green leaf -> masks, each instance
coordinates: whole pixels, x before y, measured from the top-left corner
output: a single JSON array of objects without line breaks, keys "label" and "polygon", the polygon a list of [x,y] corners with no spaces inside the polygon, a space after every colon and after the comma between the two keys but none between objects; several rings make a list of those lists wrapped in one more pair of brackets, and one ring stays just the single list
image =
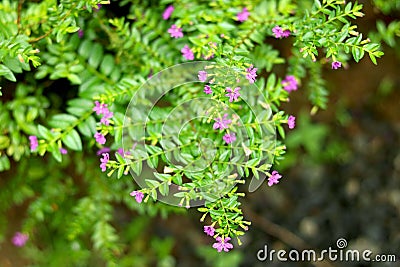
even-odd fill
[{"label": "green leaf", "polygon": [[117,127],[119,128],[115,128],[115,134],[114,136],[116,145],[117,144],[122,144],[122,142],[123,128],[121,127]]},{"label": "green leaf", "polygon": [[0,157],[0,172],[7,170],[11,169],[10,168],[10,162],[7,156],[5,155],[4,155]]},{"label": "green leaf", "polygon": [[72,84],[78,85],[76,84],[81,84],[82,82],[79,76],[73,73],[71,73],[67,75],[68,80],[70,80]]},{"label": "green leaf", "polygon": [[9,68],[2,64],[0,64],[0,76],[4,76],[7,79],[11,81],[16,82],[16,79],[13,73]]},{"label": "green leaf", "polygon": [[314,3],[315,5],[318,9],[321,8],[321,4],[319,0],[314,0]]},{"label": "green leaf", "polygon": [[90,41],[86,39],[87,40],[84,40],[79,48],[78,52],[80,52],[78,53],[86,58],[90,58],[89,57],[91,53],[90,54],[93,45]]},{"label": "green leaf", "polygon": [[115,65],[114,64],[114,57],[108,54],[106,55],[105,55],[101,63],[100,67],[100,71],[104,74],[108,76],[113,70]]},{"label": "green leaf", "polygon": [[352,53],[353,57],[356,62],[359,62],[364,55],[364,50],[358,47],[353,46],[352,49]]},{"label": "green leaf", "polygon": [[[118,169],[117,176],[117,177],[119,180],[122,176],[124,172],[124,166],[121,165]],[[119,155],[118,152],[117,154]]]},{"label": "green leaf", "polygon": [[55,128],[59,128],[63,130],[70,126],[77,121],[77,118],[74,116],[67,114],[55,114],[57,115],[52,116],[48,124],[49,124],[50,127]]},{"label": "green leaf", "polygon": [[48,148],[48,151],[51,152],[53,157],[59,162],[63,161],[62,160],[62,156],[59,148],[55,142],[54,142],[50,143],[50,144]]},{"label": "green leaf", "polygon": [[137,162],[133,162],[130,166],[134,173],[138,176],[141,174],[142,168],[142,161],[135,161]]},{"label": "green leaf", "polygon": [[53,139],[53,134],[45,127],[39,124],[38,126],[38,130],[40,137],[44,139],[49,140]]},{"label": "green leaf", "polygon": [[93,45],[92,50],[90,54],[89,63],[92,67],[97,68],[99,65],[103,57],[103,49],[101,45],[97,43]]},{"label": "green leaf", "polygon": [[115,153],[115,155],[117,159],[118,162],[123,165],[124,163],[125,165],[125,160],[119,153]]},{"label": "green leaf", "polygon": [[172,182],[178,185],[182,185],[182,178],[181,174],[177,173],[179,174],[175,174],[172,180]]},{"label": "green leaf", "polygon": [[169,186],[168,184],[164,182],[164,184],[163,182],[159,188],[159,192],[160,190],[161,195],[166,196],[168,195],[169,191]]},{"label": "green leaf", "polygon": [[154,180],[146,179],[145,181],[147,185],[151,188],[156,188],[158,187],[160,183],[159,182]]},{"label": "green leaf", "polygon": [[373,64],[377,65],[377,61],[375,56],[371,53],[369,53],[369,56],[371,60],[373,63]]},{"label": "green leaf", "polygon": [[159,173],[155,172],[154,175],[157,179],[163,182],[168,181],[170,179],[171,175],[167,174]]},{"label": "green leaf", "polygon": [[62,137],[62,140],[64,144],[68,147],[73,150],[80,151],[82,150],[82,142],[80,137],[78,133],[75,129],[72,129],[68,134]]},{"label": "green leaf", "polygon": [[96,121],[93,116],[89,116],[88,119],[81,123],[77,126],[79,131],[85,136],[88,137],[92,137],[96,131]]}]

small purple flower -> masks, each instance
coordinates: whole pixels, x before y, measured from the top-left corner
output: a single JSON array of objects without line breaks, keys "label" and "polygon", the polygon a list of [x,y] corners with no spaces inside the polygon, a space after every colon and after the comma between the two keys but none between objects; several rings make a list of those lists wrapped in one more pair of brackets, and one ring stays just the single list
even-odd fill
[{"label": "small purple flower", "polygon": [[79,29],[77,33],[78,33],[78,37],[81,38],[84,36],[84,31],[81,29]]},{"label": "small purple flower", "polygon": [[213,226],[204,226],[204,233],[205,233],[209,236],[213,236],[215,232],[215,230]]},{"label": "small purple flower", "polygon": [[298,83],[295,77],[296,76],[291,75],[287,75],[283,81],[282,82],[283,87],[284,85],[284,90],[286,90],[288,92],[294,91],[298,89]]},{"label": "small purple flower", "polygon": [[136,201],[136,202],[141,203],[143,199],[144,195],[142,192],[138,191],[132,191],[130,194],[130,196],[134,196]]},{"label": "small purple flower", "polygon": [[12,239],[12,242],[15,246],[20,247],[24,246],[28,240],[29,238],[29,236],[20,232],[16,232]]},{"label": "small purple flower", "polygon": [[103,158],[100,159],[101,165],[100,163],[100,167],[103,173],[104,172],[106,171],[106,166],[109,160],[109,155],[108,153],[104,153],[102,154]]},{"label": "small purple flower", "polygon": [[68,153],[67,149],[61,147],[59,150],[61,153],[62,154],[64,155]]},{"label": "small purple flower", "polygon": [[282,34],[282,37],[285,38],[289,37],[291,33],[291,31],[289,30],[284,30]]},{"label": "small purple flower", "polygon": [[235,133],[230,133],[232,134],[227,133],[223,136],[223,140],[228,144],[229,144],[235,141],[236,140],[236,136]]},{"label": "small purple flower", "polygon": [[109,113],[108,106],[107,104],[100,104],[99,101],[95,101],[95,107],[93,107],[93,111],[95,111],[97,115]]},{"label": "small purple flower", "polygon": [[243,8],[242,11],[237,14],[237,20],[241,22],[243,22],[247,20],[249,16],[250,13],[249,13],[247,8]]},{"label": "small purple flower", "polygon": [[108,108],[106,113],[103,113],[103,117],[101,118],[100,123],[102,123],[107,126],[109,125],[110,121],[109,119],[113,117],[113,112],[108,111]]},{"label": "small purple flower", "polygon": [[108,147],[104,147],[100,149],[99,149],[96,154],[97,155],[101,155],[103,153],[107,153],[111,151],[112,150]]},{"label": "small purple flower", "polygon": [[192,50],[190,49],[188,45],[185,45],[181,50],[181,52],[183,56],[184,57],[188,60],[192,60],[194,59],[194,55]]},{"label": "small purple flower", "polygon": [[285,38],[289,37],[291,33],[290,30],[287,30],[283,31],[282,27],[276,26],[272,29],[273,35],[274,33],[275,38],[283,38],[281,37]]},{"label": "small purple flower", "polygon": [[295,119],[297,119],[293,116],[291,114],[288,118],[288,123],[287,121],[289,129],[293,129],[295,126]]},{"label": "small purple flower", "polygon": [[208,94],[212,94],[212,90],[210,86],[209,85],[205,85],[204,88],[204,93]]},{"label": "small purple flower", "polygon": [[217,242],[213,244],[213,248],[217,249],[218,252],[221,252],[223,249],[226,253],[227,252],[234,247],[233,246],[231,243],[228,242],[232,239],[229,237],[225,237],[227,238],[223,239],[219,236],[216,238]]},{"label": "small purple flower", "polygon": [[29,136],[30,144],[30,149],[31,151],[35,151],[37,149],[38,145],[38,140],[36,136]]},{"label": "small purple flower", "polygon": [[167,7],[163,13],[163,15],[162,16],[164,20],[168,20],[170,17],[173,11],[174,11],[174,7],[171,5]]},{"label": "small purple flower", "polygon": [[339,61],[333,61],[331,66],[333,70],[334,68],[335,70],[341,67],[342,63]]},{"label": "small purple flower", "polygon": [[279,179],[282,177],[277,171],[273,171],[271,175],[268,179],[268,186],[270,186],[270,187],[275,184],[278,184],[279,183]]},{"label": "small purple flower", "polygon": [[229,102],[233,102],[233,101],[237,100],[240,95],[240,93],[238,92],[241,88],[240,87],[236,87],[236,88],[232,90],[230,87],[227,87],[226,90],[228,93],[224,96],[228,96],[229,98]]},{"label": "small purple flower", "polygon": [[97,4],[97,7],[94,8],[94,11],[97,12],[101,9],[102,5],[101,4]]},{"label": "small purple flower", "polygon": [[250,67],[246,69],[246,79],[248,79],[249,83],[252,84],[255,82],[257,75],[256,73],[258,69],[253,67],[253,65],[250,65]]},{"label": "small purple flower", "polygon": [[224,114],[223,118],[216,118],[213,127],[214,131],[215,129],[219,129],[221,130],[229,128],[228,127],[228,123],[229,125],[232,121],[227,119],[228,114]]},{"label": "small purple flower", "polygon": [[123,157],[125,157],[127,155],[131,155],[131,152],[127,151],[125,152],[123,148],[119,148],[117,151],[117,153],[121,155]]},{"label": "small purple flower", "polygon": [[207,72],[202,70],[203,71],[199,71],[198,74],[198,78],[201,82],[205,82],[207,78]]},{"label": "small purple flower", "polygon": [[175,38],[179,38],[183,37],[182,28],[177,27],[174,23],[168,30],[168,33],[170,33],[171,37]]},{"label": "small purple flower", "polygon": [[96,140],[96,142],[97,142],[101,145],[105,144],[106,143],[106,139],[105,136],[98,132],[96,132],[94,136]]}]

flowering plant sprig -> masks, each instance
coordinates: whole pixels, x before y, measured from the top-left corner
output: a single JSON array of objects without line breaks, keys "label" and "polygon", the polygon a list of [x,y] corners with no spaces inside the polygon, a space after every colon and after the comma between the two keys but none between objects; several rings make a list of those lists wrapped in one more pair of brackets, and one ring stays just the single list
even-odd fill
[{"label": "flowering plant sprig", "polygon": [[[119,179],[113,183],[117,197],[107,197],[108,191],[101,192],[106,200],[102,202],[91,192],[90,198],[81,198],[69,238],[74,242],[83,231],[78,225],[91,219],[85,216],[87,209],[94,213],[93,206],[105,207],[95,218],[102,218],[96,226],[94,239],[95,247],[103,249],[103,257],[113,263],[112,255],[118,255],[115,230],[108,221],[111,216],[111,202],[121,198],[129,208],[151,211],[158,210],[152,202],[163,201],[182,208],[198,207],[206,234],[215,239],[212,246],[219,252],[231,250],[252,223],[244,219],[240,201],[246,195],[238,189],[240,184],[262,184],[269,187],[285,182],[285,177],[272,167],[284,159],[285,150],[284,139],[287,132],[296,127],[296,117],[281,110],[281,102],[288,102],[292,94],[307,92],[314,109],[326,107],[328,94],[321,70],[339,71],[348,67],[351,56],[357,63],[367,53],[374,64],[383,53],[379,49],[379,45],[363,38],[350,19],[361,17],[362,4],[333,0],[314,1],[310,9],[298,8],[296,3],[291,1],[252,1],[166,1],[159,4],[137,4],[125,18],[106,11],[108,1],[82,0],[78,1],[60,1],[60,6],[48,6],[47,2],[22,5],[23,1],[3,1],[0,10],[0,76],[11,81],[16,81],[15,73],[22,73],[27,79],[16,87],[15,99],[0,105],[0,117],[5,123],[0,126],[0,170],[10,168],[9,156],[17,161],[23,156],[50,153],[59,162],[82,151],[93,155],[98,166],[97,171]],[[52,111],[46,114],[54,95],[42,94],[49,83],[65,79],[72,89],[59,107],[52,107]],[[163,70],[176,64],[194,62],[193,74],[182,66],[176,70],[167,71],[169,77],[160,79]],[[271,43],[287,42],[292,52],[285,59]],[[274,73],[274,65],[287,63],[286,72],[280,77]],[[29,241],[26,236],[18,235],[13,243],[22,245]],[[143,179],[136,179],[137,185],[132,183],[129,174]],[[32,67],[37,69],[31,76],[29,72]],[[178,80],[183,82],[177,86],[173,83]],[[121,5],[127,5],[129,1],[122,1]],[[42,17],[33,14],[47,14]]]}]

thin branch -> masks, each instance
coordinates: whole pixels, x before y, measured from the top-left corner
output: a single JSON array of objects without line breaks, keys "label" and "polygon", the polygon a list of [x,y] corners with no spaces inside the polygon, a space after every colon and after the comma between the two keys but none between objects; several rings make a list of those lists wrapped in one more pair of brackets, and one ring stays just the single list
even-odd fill
[{"label": "thin branch", "polygon": [[43,35],[36,38],[32,39],[27,42],[32,43],[33,43],[38,41],[46,37],[52,33],[53,31],[53,29],[50,30],[46,33]]},{"label": "thin branch", "polygon": [[22,6],[24,2],[24,0],[19,0],[17,10],[17,21],[18,33],[20,32],[21,26],[21,18]]},{"label": "thin branch", "polygon": [[[49,31],[42,35],[36,38],[32,39],[27,42],[32,43],[33,43],[38,41],[50,35],[54,30],[54,28],[51,28]],[[71,13],[74,7],[75,9],[75,6],[74,5],[60,20],[59,24],[57,26],[61,24]]]},{"label": "thin branch", "polygon": [[[303,250],[312,248],[305,241],[292,232],[278,225],[259,215],[254,212],[249,208],[243,208],[244,212],[253,223],[265,232],[270,235],[278,239],[297,250]],[[314,266],[319,267],[336,267],[335,265],[328,261],[324,259],[323,261],[319,262],[311,262]],[[317,255],[317,258],[321,258],[320,257],[319,253],[314,249]]]}]

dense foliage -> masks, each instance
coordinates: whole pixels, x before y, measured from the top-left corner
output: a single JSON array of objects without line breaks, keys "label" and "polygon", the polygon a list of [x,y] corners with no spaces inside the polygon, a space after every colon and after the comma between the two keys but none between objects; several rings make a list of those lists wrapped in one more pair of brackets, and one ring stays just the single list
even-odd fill
[{"label": "dense foliage", "polygon": [[[0,171],[12,171],[14,178],[4,182],[5,190],[0,191],[0,210],[5,211],[14,204],[28,203],[27,216],[21,231],[29,235],[29,243],[27,254],[37,265],[66,266],[86,266],[105,261],[110,266],[151,265],[150,257],[157,257],[161,266],[171,266],[169,255],[172,245],[170,241],[146,236],[141,231],[148,221],[145,217],[134,220],[128,225],[118,225],[115,213],[120,209],[127,209],[152,216],[157,214],[184,213],[187,208],[199,206],[201,226],[218,251],[228,251],[242,242],[240,238],[252,223],[243,217],[240,200],[246,194],[238,189],[240,184],[250,185],[250,192],[261,186],[273,186],[285,177],[272,168],[285,159],[285,133],[294,128],[296,114],[286,114],[281,108],[282,103],[290,101],[290,91],[303,90],[313,107],[311,113],[327,108],[328,92],[321,70],[347,68],[350,61],[358,62],[366,55],[375,65],[383,53],[378,42],[383,41],[393,47],[400,28],[398,21],[387,25],[378,21],[377,30],[370,39],[357,30],[356,19],[363,16],[361,4],[339,0],[309,1],[159,1],[121,1],[79,0],[11,1],[3,0],[0,5],[0,79],[2,83],[0,107]],[[58,240],[52,248],[40,248],[46,234]],[[278,48],[282,42],[289,43],[290,50],[282,54]],[[7,228],[7,219],[4,215],[0,224],[3,231]],[[140,239],[152,241],[131,243]],[[150,243],[153,249],[147,252]]]}]

